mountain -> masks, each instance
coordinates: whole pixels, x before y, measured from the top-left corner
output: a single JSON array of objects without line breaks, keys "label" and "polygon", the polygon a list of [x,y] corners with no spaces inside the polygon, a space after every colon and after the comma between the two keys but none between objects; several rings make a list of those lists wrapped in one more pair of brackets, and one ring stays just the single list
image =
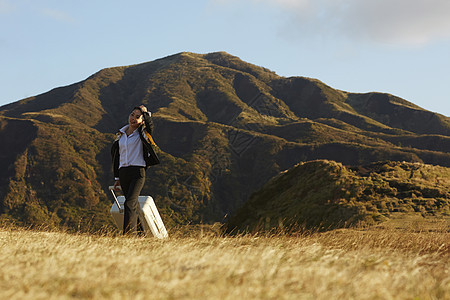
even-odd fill
[{"label": "mountain", "polygon": [[126,123],[128,113],[133,107],[142,103],[152,111],[155,125],[154,137],[162,163],[147,171],[147,181],[142,194],[152,195],[167,225],[221,221],[232,214],[272,177],[300,162],[326,158],[352,167],[385,160],[423,163],[450,167],[450,118],[423,109],[399,97],[381,93],[356,94],[334,89],[316,79],[301,77],[283,77],[265,68],[250,64],[224,52],[198,54],[185,52],[137,65],[104,69],[82,81],[0,107],[0,219],[7,222],[70,228],[78,230],[95,230],[112,225],[109,215],[110,197],[106,189],[113,181],[109,151],[115,132]]},{"label": "mountain", "polygon": [[376,224],[397,214],[418,214],[425,217],[429,216],[450,217],[450,168],[428,165],[419,163],[397,162],[379,162],[353,168],[345,167],[340,163],[324,160],[317,161],[303,162],[273,178],[259,190],[253,194],[250,198],[227,223],[226,227],[229,232],[250,231],[260,231],[278,229],[290,230],[300,227],[325,229],[353,226],[364,226]]}]

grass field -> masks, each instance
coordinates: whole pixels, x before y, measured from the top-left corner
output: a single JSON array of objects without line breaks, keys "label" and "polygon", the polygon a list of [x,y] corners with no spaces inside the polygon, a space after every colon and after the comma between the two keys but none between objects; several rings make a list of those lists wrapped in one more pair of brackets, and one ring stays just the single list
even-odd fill
[{"label": "grass field", "polygon": [[163,241],[150,238],[123,237],[112,234],[73,234],[58,232],[13,229],[4,227],[0,230],[0,299],[257,299],[450,299],[450,235],[447,222],[436,222],[425,228],[413,220],[409,223],[402,221],[385,226],[366,230],[343,229],[324,233],[311,233],[295,235],[287,235],[222,237],[212,228],[196,229],[181,228],[172,230],[170,238]]}]

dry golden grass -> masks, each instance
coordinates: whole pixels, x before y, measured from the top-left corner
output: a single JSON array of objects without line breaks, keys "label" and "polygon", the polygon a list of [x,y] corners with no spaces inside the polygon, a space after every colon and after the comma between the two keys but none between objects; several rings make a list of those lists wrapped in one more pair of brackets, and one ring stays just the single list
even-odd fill
[{"label": "dry golden grass", "polygon": [[288,236],[284,235],[223,237],[213,232],[176,230],[168,240],[163,241],[150,238],[137,238],[108,235],[93,235],[11,229],[3,228],[0,232],[0,299],[7,299],[203,299],[450,299],[449,231],[445,226],[430,232],[385,228],[362,231],[348,229],[329,232]]}]

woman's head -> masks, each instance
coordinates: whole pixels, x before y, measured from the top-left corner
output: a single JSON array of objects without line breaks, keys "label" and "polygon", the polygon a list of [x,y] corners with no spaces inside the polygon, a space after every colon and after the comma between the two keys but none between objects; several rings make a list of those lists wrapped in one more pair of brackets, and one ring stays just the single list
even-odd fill
[{"label": "woman's head", "polygon": [[137,107],[133,109],[129,115],[128,120],[129,126],[134,129],[138,128],[140,126],[144,123],[144,120],[142,112],[140,108]]}]

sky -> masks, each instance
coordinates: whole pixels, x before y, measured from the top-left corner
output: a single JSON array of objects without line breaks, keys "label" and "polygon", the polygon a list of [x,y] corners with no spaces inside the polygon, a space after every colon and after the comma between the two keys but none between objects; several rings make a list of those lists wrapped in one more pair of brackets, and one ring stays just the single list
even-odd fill
[{"label": "sky", "polygon": [[123,1],[107,0],[0,0],[0,106],[59,87],[81,81],[104,68],[137,64],[154,60],[181,52],[207,53],[225,51],[247,62],[268,68],[281,76],[302,76],[315,78],[334,88],[350,92],[362,93],[375,91],[393,94],[431,111],[450,117],[450,0],[189,0],[160,0],[129,0]]}]

